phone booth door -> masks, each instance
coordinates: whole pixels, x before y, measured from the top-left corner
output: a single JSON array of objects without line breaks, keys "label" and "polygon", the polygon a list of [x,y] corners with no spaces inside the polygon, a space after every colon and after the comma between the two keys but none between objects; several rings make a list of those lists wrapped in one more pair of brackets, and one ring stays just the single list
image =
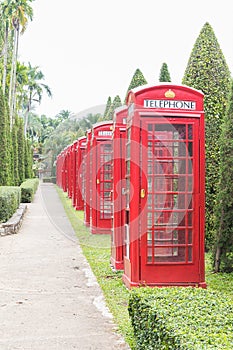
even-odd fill
[{"label": "phone booth door", "polygon": [[141,257],[140,280],[150,285],[169,285],[196,284],[200,281],[199,250],[199,194],[200,190],[199,177],[199,118],[167,118],[156,118],[152,120],[145,120],[141,122],[142,137],[141,152],[141,160],[142,168],[146,176],[141,176],[141,213],[140,217],[141,229],[141,238],[140,243]]},{"label": "phone booth door", "polygon": [[111,161],[112,151],[112,140],[100,142],[96,149],[99,154],[96,154],[97,160],[97,168],[96,189],[97,187],[96,196],[96,226],[92,232],[93,233],[107,233],[111,234],[112,207],[111,195],[112,187],[112,165]]}]

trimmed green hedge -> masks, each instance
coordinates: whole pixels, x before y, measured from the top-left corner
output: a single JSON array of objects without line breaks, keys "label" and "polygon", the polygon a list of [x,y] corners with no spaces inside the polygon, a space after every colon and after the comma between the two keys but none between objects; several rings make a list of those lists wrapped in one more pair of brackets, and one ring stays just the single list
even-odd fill
[{"label": "trimmed green hedge", "polygon": [[35,193],[38,187],[39,183],[39,179],[38,178],[34,178],[32,179],[28,179],[23,182],[20,186],[21,190],[21,202],[24,203],[28,203],[32,202]]},{"label": "trimmed green hedge", "polygon": [[19,187],[11,186],[1,186],[0,189],[0,222],[6,222],[15,212],[19,206],[19,205],[21,201],[21,191]]},{"label": "trimmed green hedge", "polygon": [[220,294],[219,293],[199,288],[165,287],[163,288],[139,288],[132,291],[129,301],[129,312],[137,344],[137,349],[144,350],[153,350],[157,349],[162,350],[192,350],[223,349],[228,350],[233,349],[233,303]]}]

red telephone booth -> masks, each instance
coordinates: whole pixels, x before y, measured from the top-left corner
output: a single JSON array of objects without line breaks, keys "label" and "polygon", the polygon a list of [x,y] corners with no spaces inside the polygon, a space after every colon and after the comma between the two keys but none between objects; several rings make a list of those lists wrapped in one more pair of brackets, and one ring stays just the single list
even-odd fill
[{"label": "red telephone booth", "polygon": [[83,187],[84,209],[84,223],[86,226],[90,226],[90,181],[91,177],[90,170],[90,158],[91,140],[92,134],[91,129],[88,129],[86,133],[86,144],[83,162],[83,174],[84,178]]},{"label": "red telephone booth", "polygon": [[91,233],[96,234],[111,234],[112,200],[111,202],[112,180],[112,168],[111,164],[112,148],[112,135],[113,121],[106,121],[95,124],[92,129],[92,135],[90,155],[90,167],[91,179],[90,184],[91,188],[90,195],[90,207],[91,219],[90,221]]},{"label": "red telephone booth", "polygon": [[126,132],[126,128],[127,106],[123,106],[116,109],[114,115],[113,135],[112,166],[112,176],[113,180],[112,185],[113,217],[112,224],[111,249],[111,255],[110,262],[113,268],[117,270],[123,270],[123,257],[125,221],[125,197],[124,193],[125,187],[125,150]]},{"label": "red telephone booth", "polygon": [[76,151],[76,176],[75,185],[76,183],[75,190],[75,201],[74,205],[77,211],[78,210],[84,210],[83,188],[84,178],[83,180],[84,174],[83,175],[84,168],[83,163],[85,150],[86,146],[86,135],[82,137],[78,138],[77,142]]},{"label": "red telephone booth", "polygon": [[59,154],[58,155],[56,159],[56,181],[57,187],[58,185],[61,189],[62,188],[62,152]]},{"label": "red telephone booth", "polygon": [[128,110],[127,125],[126,156],[126,189],[125,244],[124,269],[123,280],[128,288],[141,285],[156,286],[195,286],[206,287],[204,271],[204,184],[205,180],[204,141],[204,123],[203,96],[202,92],[186,86],[163,83],[157,86],[145,86],[129,91],[127,99]]},{"label": "red telephone booth", "polygon": [[64,192],[67,192],[68,186],[68,175],[67,177],[68,172],[67,167],[68,169],[68,155],[67,157],[68,152],[68,148],[66,147],[62,152],[62,160],[63,158],[62,165],[62,188]]},{"label": "red telephone booth", "polygon": [[72,145],[68,145],[67,150],[67,190],[68,196],[71,200],[72,196]]},{"label": "red telephone booth", "polygon": [[77,154],[78,140],[75,140],[72,145],[71,148],[71,190],[72,204],[74,208],[76,205],[77,188],[76,184],[77,170]]}]

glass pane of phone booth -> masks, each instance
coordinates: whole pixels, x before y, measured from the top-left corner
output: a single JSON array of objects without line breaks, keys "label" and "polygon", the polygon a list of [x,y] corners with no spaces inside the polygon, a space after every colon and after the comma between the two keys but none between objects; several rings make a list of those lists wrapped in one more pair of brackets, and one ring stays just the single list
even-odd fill
[{"label": "glass pane of phone booth", "polygon": [[165,124],[147,124],[147,217],[146,221],[147,229],[147,264],[180,262],[191,263],[193,258],[193,204],[192,200],[193,184],[193,124]]},{"label": "glass pane of phone booth", "polygon": [[112,147],[111,143],[106,143],[100,144],[100,157],[99,176],[100,182],[99,191],[100,207],[99,205],[100,211],[100,219],[110,219],[111,217],[111,201],[112,179],[112,170],[111,159]]}]

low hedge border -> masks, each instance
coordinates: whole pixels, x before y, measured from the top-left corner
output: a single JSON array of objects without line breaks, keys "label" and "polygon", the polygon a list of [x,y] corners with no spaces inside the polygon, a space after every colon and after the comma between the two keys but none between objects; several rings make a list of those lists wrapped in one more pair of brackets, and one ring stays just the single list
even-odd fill
[{"label": "low hedge border", "polygon": [[28,203],[32,202],[35,193],[38,187],[39,183],[39,179],[38,178],[34,178],[32,179],[28,179],[23,182],[20,186],[21,190],[21,202],[24,203]]},{"label": "low hedge border", "polygon": [[169,350],[195,350],[220,349],[228,350],[233,349],[233,303],[217,292],[199,288],[183,287],[178,287],[150,288],[146,287],[133,290],[130,296],[128,309],[137,343],[137,349],[144,350]]},{"label": "low hedge border", "polygon": [[13,215],[19,206],[19,205],[21,201],[21,191],[19,187],[13,186],[1,186],[0,189],[0,223],[5,222]]}]

